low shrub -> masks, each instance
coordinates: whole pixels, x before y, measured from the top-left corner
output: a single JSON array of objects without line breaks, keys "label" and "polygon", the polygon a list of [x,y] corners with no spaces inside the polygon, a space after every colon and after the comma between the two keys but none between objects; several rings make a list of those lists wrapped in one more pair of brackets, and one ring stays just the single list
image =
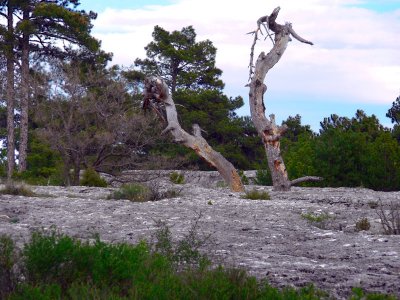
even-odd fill
[{"label": "low shrub", "polygon": [[175,172],[172,172],[169,176],[171,182],[175,184],[184,184],[185,180],[184,175],[174,171]]},{"label": "low shrub", "polygon": [[256,189],[252,189],[254,190],[248,191],[245,193],[246,194],[241,197],[245,199],[258,200],[271,200],[270,195],[268,192],[264,191],[259,191]]},{"label": "low shrub", "polygon": [[111,199],[115,199],[119,200],[123,199],[128,200],[135,202],[143,202],[152,201],[152,193],[150,189],[146,186],[142,184],[137,183],[133,183],[131,184],[125,184],[123,185],[108,198]]},{"label": "low shrub", "polygon": [[361,219],[357,221],[355,227],[356,225],[356,230],[359,231],[368,231],[370,229],[371,225],[368,219],[369,218],[361,218]]},{"label": "low shrub", "polygon": [[33,197],[37,196],[29,187],[22,183],[18,183],[11,181],[13,182],[8,182],[3,189],[0,190],[0,194],[14,195],[17,196]]},{"label": "low shrub", "polygon": [[107,182],[92,168],[87,168],[83,173],[82,178],[80,181],[80,185],[84,186],[95,187],[107,187]]}]

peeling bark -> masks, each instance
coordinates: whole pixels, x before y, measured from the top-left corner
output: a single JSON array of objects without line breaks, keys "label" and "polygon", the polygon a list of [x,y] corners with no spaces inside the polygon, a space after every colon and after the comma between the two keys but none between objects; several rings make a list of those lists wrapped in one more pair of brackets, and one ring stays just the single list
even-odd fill
[{"label": "peeling bark", "polygon": [[[251,115],[252,120],[263,142],[265,148],[268,161],[268,165],[271,173],[274,190],[283,191],[288,191],[292,185],[309,180],[322,180],[322,178],[309,176],[291,181],[289,180],[286,168],[280,150],[280,139],[287,129],[286,125],[282,126],[276,126],[275,117],[272,113],[268,119],[265,115],[264,97],[267,87],[264,82],[267,73],[280,59],[285,51],[292,36],[301,42],[312,45],[312,42],[306,40],[298,35],[293,29],[290,23],[283,25],[277,24],[276,21],[280,8],[278,6],[270,15],[259,18],[257,22],[257,29],[250,33],[254,34],[254,41],[251,48],[250,61],[250,84],[249,99]],[[262,25],[270,38],[269,29],[274,32],[275,36],[273,43],[273,47],[268,54],[261,52],[254,66],[253,64],[254,48],[258,38],[258,33],[262,33],[261,27]]]},{"label": "peeling bark", "polygon": [[202,158],[217,169],[226,182],[230,187],[232,191],[239,192],[245,191],[239,174],[232,164],[228,161],[218,152],[213,149],[201,135],[201,127],[197,124],[193,124],[193,136],[182,129],[178,121],[177,112],[174,102],[166,84],[160,77],[148,77],[145,82],[144,99],[144,108],[149,107],[153,109],[159,115],[165,115],[165,119],[168,124],[162,133],[171,133],[176,143],[180,143],[193,150]]}]

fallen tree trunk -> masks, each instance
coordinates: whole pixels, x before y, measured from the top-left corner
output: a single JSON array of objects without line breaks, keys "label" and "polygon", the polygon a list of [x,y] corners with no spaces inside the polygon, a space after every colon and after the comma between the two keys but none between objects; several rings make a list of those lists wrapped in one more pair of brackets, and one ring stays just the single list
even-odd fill
[{"label": "fallen tree trunk", "polygon": [[180,125],[178,120],[176,107],[168,88],[167,84],[159,77],[148,77],[145,82],[144,97],[144,101],[143,108],[150,107],[162,118],[166,121],[167,126],[162,133],[171,133],[176,143],[180,143],[193,150],[202,158],[217,169],[226,182],[230,187],[232,191],[238,192],[245,191],[239,174],[232,164],[228,161],[218,152],[213,149],[201,135],[201,130],[198,124],[193,124],[193,135],[186,132]]},{"label": "fallen tree trunk", "polygon": [[[318,181],[323,179],[319,177],[309,176],[291,181],[289,180],[286,168],[280,150],[280,139],[287,129],[286,125],[278,126],[275,121],[275,117],[272,113],[268,119],[265,115],[265,108],[263,100],[267,87],[264,83],[266,75],[271,68],[279,61],[286,49],[291,36],[300,41],[312,45],[312,43],[302,38],[294,32],[290,23],[283,25],[277,24],[276,21],[280,8],[278,6],[270,16],[261,17],[257,22],[257,29],[250,33],[254,34],[254,41],[251,48],[250,61],[250,84],[249,99],[251,115],[252,120],[263,142],[266,152],[269,168],[271,173],[274,190],[283,191],[289,190],[292,185],[305,181]],[[262,33],[261,26],[263,26],[268,36],[273,40],[269,33],[269,29],[274,32],[275,36],[272,50],[267,54],[261,52],[254,66],[253,64],[254,48],[258,38],[258,33]]]}]

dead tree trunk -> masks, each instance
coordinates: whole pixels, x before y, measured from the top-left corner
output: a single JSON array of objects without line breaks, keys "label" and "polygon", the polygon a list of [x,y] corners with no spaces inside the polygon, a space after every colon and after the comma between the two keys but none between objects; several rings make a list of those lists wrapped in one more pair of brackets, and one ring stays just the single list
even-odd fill
[{"label": "dead tree trunk", "polygon": [[[312,45],[312,43],[302,38],[294,32],[290,23],[283,25],[277,24],[276,21],[280,8],[278,6],[270,16],[261,17],[257,22],[257,27],[255,31],[251,32],[254,36],[254,41],[251,48],[250,61],[250,70],[249,97],[251,116],[253,122],[263,142],[265,148],[268,161],[268,165],[271,172],[274,190],[283,191],[289,190],[292,185],[305,181],[315,180],[321,180],[320,177],[309,176],[291,181],[289,180],[285,165],[281,155],[280,146],[280,139],[287,129],[286,125],[282,126],[278,126],[275,121],[275,117],[272,113],[268,119],[265,115],[265,108],[263,100],[267,87],[264,83],[265,76],[270,69],[279,61],[286,49],[291,36],[304,43]],[[254,66],[253,63],[254,49],[259,33],[263,34],[261,27],[262,26],[273,43],[273,49],[267,54],[261,52]],[[269,33],[269,28],[275,35],[274,41]]]},{"label": "dead tree trunk", "polygon": [[162,133],[171,133],[176,143],[180,143],[193,150],[202,158],[217,169],[226,182],[230,187],[232,191],[239,192],[244,191],[244,187],[237,171],[232,164],[228,161],[218,152],[213,149],[201,135],[201,130],[198,124],[193,124],[193,135],[191,135],[182,129],[178,121],[177,112],[174,102],[166,84],[160,77],[148,77],[145,82],[144,99],[143,108],[150,107],[156,111],[158,115],[166,121],[167,126]]}]

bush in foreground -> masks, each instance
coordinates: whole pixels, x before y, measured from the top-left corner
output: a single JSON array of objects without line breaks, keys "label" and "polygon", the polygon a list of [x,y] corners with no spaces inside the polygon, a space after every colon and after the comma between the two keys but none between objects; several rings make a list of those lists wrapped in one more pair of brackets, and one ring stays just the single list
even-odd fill
[{"label": "bush in foreground", "polygon": [[[9,293],[3,293],[2,298],[11,300],[20,299],[151,299],[305,299],[309,300],[327,298],[327,294],[320,291],[311,286],[300,289],[286,288],[280,290],[267,284],[261,284],[253,277],[247,275],[245,271],[237,269],[227,269],[220,266],[215,268],[200,266],[177,270],[174,266],[174,261],[169,256],[153,250],[146,242],[141,242],[136,245],[123,244],[107,244],[96,238],[94,243],[84,242],[52,231],[48,233],[38,232],[32,234],[31,241],[25,245],[19,260],[23,267],[25,280],[14,285],[10,283],[3,289]],[[7,256],[11,258],[9,239],[0,239],[0,249],[6,249]],[[362,294],[367,299],[396,299],[392,297],[381,295],[376,295],[372,298]],[[0,272],[0,282],[4,282],[3,278],[4,274]],[[6,265],[8,270],[11,270],[8,259]],[[356,290],[355,296],[360,295],[360,290]],[[4,242],[7,247],[3,247]],[[352,299],[362,299],[356,297]]]}]

